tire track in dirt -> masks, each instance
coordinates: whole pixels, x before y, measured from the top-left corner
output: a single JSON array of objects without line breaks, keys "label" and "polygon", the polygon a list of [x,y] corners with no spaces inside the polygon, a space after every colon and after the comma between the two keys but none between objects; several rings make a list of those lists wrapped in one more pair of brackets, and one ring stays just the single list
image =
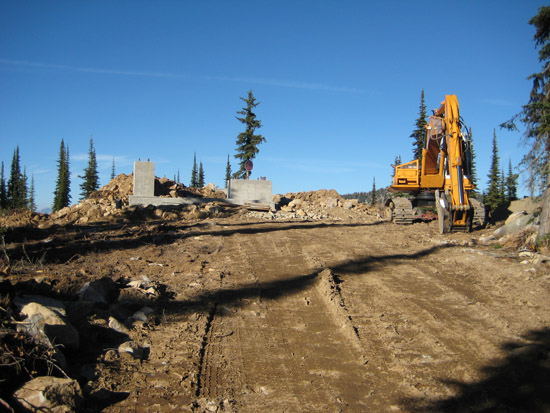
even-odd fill
[{"label": "tire track in dirt", "polygon": [[[257,294],[249,294],[235,302],[233,297],[229,303],[220,302],[212,323],[206,348],[203,373],[207,375],[199,395],[218,405],[234,400],[239,411],[277,411],[283,406],[291,411],[342,410],[364,410],[367,406],[363,400],[370,388],[365,373],[360,351],[347,330],[336,323],[323,292],[315,287],[315,275],[306,255],[301,253],[300,244],[304,241],[302,234],[290,236],[282,230],[265,234],[245,237],[235,234],[226,245],[234,245],[225,249],[231,268],[240,268],[240,275],[231,269],[231,277],[240,281],[236,287],[244,281],[258,286]],[[204,406],[206,401],[200,400],[197,404]]]},{"label": "tire track in dirt", "polygon": [[[528,284],[530,275],[513,262],[505,263],[493,258],[471,264],[472,252],[452,242],[467,242],[466,235],[439,236],[428,226],[361,225],[350,223],[317,225],[313,223],[285,224],[261,223],[231,223],[227,228],[216,225],[167,249],[163,260],[178,259],[177,253],[187,254],[181,265],[189,265],[196,274],[182,274],[171,282],[185,281],[179,290],[181,310],[176,309],[152,336],[152,355],[147,372],[155,371],[154,379],[138,377],[134,404],[152,401],[159,411],[192,409],[196,411],[403,411],[421,409],[422,402],[450,397],[458,392],[449,382],[471,383],[481,378],[484,368],[503,355],[501,345],[519,337],[527,329],[534,329],[548,322],[544,292],[534,290],[539,284],[533,283],[515,294],[513,280],[519,277]],[[163,352],[157,347],[165,343],[182,347],[176,357],[171,348]]]}]

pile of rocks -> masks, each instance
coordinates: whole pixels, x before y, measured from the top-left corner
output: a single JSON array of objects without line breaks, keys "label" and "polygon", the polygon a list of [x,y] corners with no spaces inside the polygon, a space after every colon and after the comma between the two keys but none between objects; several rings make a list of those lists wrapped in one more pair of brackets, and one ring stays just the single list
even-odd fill
[{"label": "pile of rocks", "polygon": [[[127,209],[129,197],[133,192],[133,175],[120,174],[105,186],[91,194],[90,197],[73,206],[67,207],[50,214],[50,220],[44,219],[40,221],[43,227],[53,223],[59,225],[72,223],[77,224],[85,224],[107,219],[143,216],[144,217],[171,219],[185,218],[190,212],[192,217],[208,217],[213,205],[194,208],[170,208],[169,213],[166,208],[155,208],[153,212],[147,210],[136,214],[136,208]],[[217,198],[221,199],[226,198],[225,193],[217,188],[212,183],[200,188],[189,188],[164,177],[155,179],[155,196],[168,197]],[[202,213],[196,211],[202,209]]]},{"label": "pile of rocks", "polygon": [[255,214],[267,219],[309,219],[314,220],[331,219],[362,218],[382,219],[381,211],[378,207],[361,203],[356,199],[345,199],[334,190],[324,190],[294,193],[288,193],[285,195],[276,195],[272,198],[276,206],[277,212],[266,213],[262,214],[257,213]]},{"label": "pile of rocks", "polygon": [[[150,281],[147,277],[129,281],[122,279],[116,282],[107,276],[82,285],[76,301],[64,301],[44,295],[20,295],[13,298],[8,306],[20,321],[12,322],[18,334],[33,338],[35,342],[48,349],[52,356],[50,374],[32,375],[33,379],[14,390],[14,400],[0,402],[15,407],[39,410],[60,409],[51,411],[73,411],[81,406],[83,399],[104,398],[109,389],[102,389],[96,380],[95,364],[90,364],[90,354],[97,354],[96,359],[104,363],[133,359],[144,360],[148,358],[149,346],[146,333],[148,328],[159,321],[154,309],[166,293],[164,286]],[[11,377],[10,384],[17,381],[17,377]],[[3,351],[9,350],[7,344]]]}]

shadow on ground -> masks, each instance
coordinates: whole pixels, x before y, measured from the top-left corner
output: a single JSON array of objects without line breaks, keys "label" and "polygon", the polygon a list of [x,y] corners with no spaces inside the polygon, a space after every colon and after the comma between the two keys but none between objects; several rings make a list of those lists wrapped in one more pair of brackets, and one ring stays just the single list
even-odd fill
[{"label": "shadow on ground", "polygon": [[[46,230],[39,230],[31,229],[27,234],[25,229],[18,229],[17,233],[13,232],[6,237],[6,243],[17,243],[5,250],[12,261],[26,259],[30,262],[51,263],[64,263],[77,256],[81,256],[94,252],[104,252],[114,250],[127,250],[137,248],[144,245],[151,245],[160,246],[170,244],[178,240],[198,236],[217,236],[226,237],[236,234],[258,234],[299,229],[309,229],[369,226],[377,225],[383,222],[369,223],[315,223],[307,221],[302,223],[274,223],[256,228],[246,228],[246,224],[233,228],[221,228],[215,225],[190,225],[178,223],[159,221],[131,227],[126,225],[106,224],[101,224],[86,226],[73,225],[65,227],[57,227]],[[35,231],[40,231],[40,237],[36,235]],[[35,242],[28,242],[31,238]]]},{"label": "shadow on ground", "polygon": [[[227,306],[242,306],[241,300],[260,295],[270,299],[276,299],[308,289],[313,285],[320,270],[308,274],[288,276],[274,281],[262,282],[245,284],[234,288],[222,288],[217,290],[200,293],[185,300],[171,300],[165,303],[165,314],[184,315],[194,312],[199,307],[215,305],[222,303]],[[455,247],[452,245],[438,245],[410,254],[395,254],[379,256],[367,256],[357,259],[344,261],[329,268],[336,273],[341,272],[348,274],[364,275],[379,265],[385,265],[392,262],[403,260],[415,260],[435,253],[440,250]]]},{"label": "shadow on ground", "polygon": [[506,342],[501,347],[507,354],[503,359],[492,363],[482,368],[481,373],[485,378],[477,382],[469,383],[454,381],[441,381],[446,385],[458,389],[457,395],[443,400],[404,399],[401,404],[407,411],[418,412],[544,412],[550,412],[550,327],[538,330],[533,330],[523,336],[521,342]]}]

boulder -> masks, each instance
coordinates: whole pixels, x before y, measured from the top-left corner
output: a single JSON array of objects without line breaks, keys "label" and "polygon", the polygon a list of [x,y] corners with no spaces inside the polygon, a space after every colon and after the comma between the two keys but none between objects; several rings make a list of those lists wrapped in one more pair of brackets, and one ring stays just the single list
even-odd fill
[{"label": "boulder", "polygon": [[147,358],[148,353],[148,349],[140,346],[133,341],[126,341],[119,346],[118,349],[119,354],[127,354],[131,355],[135,359],[143,360]]},{"label": "boulder", "polygon": [[524,210],[516,212],[512,213],[507,219],[506,218],[505,225],[511,224],[510,223],[519,218],[523,216],[527,215],[527,212]]},{"label": "boulder", "polygon": [[292,209],[300,209],[303,203],[304,202],[300,199],[294,199],[287,205]]},{"label": "boulder", "polygon": [[30,320],[36,320],[42,317],[44,325],[42,330],[52,342],[62,344],[66,347],[73,350],[78,349],[80,340],[78,331],[74,328],[64,316],[57,312],[47,307],[35,302],[31,302],[23,307],[20,312]]},{"label": "boulder", "polygon": [[79,297],[80,301],[88,301],[93,303],[96,305],[105,307],[109,304],[115,301],[118,295],[118,289],[114,281],[108,277],[104,277],[98,280],[84,284],[79,293]]},{"label": "boulder", "polygon": [[33,411],[66,412],[74,411],[78,409],[82,403],[82,391],[77,381],[72,379],[60,378],[49,376],[40,376],[26,383],[13,394],[15,398],[23,408]]},{"label": "boulder", "polygon": [[499,238],[516,233],[524,229],[533,221],[534,218],[531,214],[527,215],[519,214],[521,215],[514,219],[512,221],[497,229],[494,233],[495,238],[499,239]]},{"label": "boulder", "polygon": [[39,304],[63,316],[67,316],[65,305],[60,301],[50,297],[35,295],[25,295],[23,296],[18,296],[14,298],[13,302],[17,307],[21,311],[26,305],[34,302]]}]

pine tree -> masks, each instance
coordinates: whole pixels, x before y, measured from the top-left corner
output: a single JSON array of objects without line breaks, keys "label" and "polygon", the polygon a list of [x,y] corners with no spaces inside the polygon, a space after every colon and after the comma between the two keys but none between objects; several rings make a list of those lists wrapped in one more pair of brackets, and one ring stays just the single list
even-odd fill
[{"label": "pine tree", "polygon": [[4,163],[2,160],[1,164],[0,177],[0,209],[6,209],[7,207],[7,200],[6,185],[4,171]]},{"label": "pine tree", "polygon": [[115,159],[113,155],[112,164],[110,180],[112,180],[116,177],[115,170]]},{"label": "pine tree", "polygon": [[492,159],[491,164],[490,171],[488,175],[489,180],[488,183],[489,186],[484,201],[485,205],[489,206],[492,211],[496,211],[498,207],[502,205],[503,201],[504,201],[501,194],[501,186],[500,171],[497,141],[496,131],[494,131],[493,142]]},{"label": "pine tree", "polygon": [[24,196],[24,207],[25,209],[29,209],[29,196],[28,181],[28,177],[26,171],[26,167],[24,167],[23,172],[21,186],[22,184],[22,189]]},{"label": "pine tree", "polygon": [[427,116],[426,111],[426,107],[424,99],[424,91],[422,88],[421,95],[419,111],[419,116],[415,123],[415,128],[413,132],[410,136],[413,140],[413,159],[418,159],[421,163],[422,155],[422,151],[425,146],[425,139],[427,122],[426,119]]},{"label": "pine tree", "polygon": [[58,166],[58,174],[56,182],[56,187],[54,193],[53,211],[57,211],[69,205],[70,201],[70,181],[69,158],[69,151],[68,144],[66,147],[62,138],[60,146],[59,157],[57,162]]},{"label": "pine tree", "polygon": [[508,174],[506,178],[506,197],[508,201],[513,201],[517,199],[517,186],[518,174],[514,174],[513,171],[511,158],[509,161],[509,165]]},{"label": "pine tree", "polygon": [[176,183],[180,183],[180,171],[178,167],[177,176]]},{"label": "pine tree", "polygon": [[193,167],[192,169],[190,187],[192,188],[196,188],[198,184],[198,174],[196,158],[196,153],[194,153]]},{"label": "pine tree", "polygon": [[231,178],[231,167],[229,155],[227,157],[227,161],[225,177],[225,188],[229,187],[228,186],[228,183]]},{"label": "pine tree", "polygon": [[84,180],[80,185],[81,191],[81,199],[86,199],[90,196],[92,192],[96,191],[99,187],[99,178],[97,169],[97,165],[96,154],[95,149],[93,145],[93,139],[94,138],[90,137],[90,143],[88,155],[88,166],[84,170],[84,175],[78,177]]},{"label": "pine tree", "polygon": [[400,165],[402,162],[401,155],[397,155],[395,158],[394,163],[394,165],[392,165],[392,178],[395,176],[395,168],[393,166],[395,166]]},{"label": "pine tree", "polygon": [[17,145],[13,155],[10,175],[7,186],[7,192],[6,196],[8,209],[19,209],[26,208],[26,189],[24,180],[24,176],[21,172],[20,161],[19,148]]},{"label": "pine tree", "polygon": [[261,103],[256,101],[251,90],[248,90],[248,98],[239,98],[246,103],[246,107],[240,111],[236,112],[244,117],[236,117],[240,122],[246,125],[245,131],[239,134],[236,141],[237,149],[237,154],[233,156],[239,160],[239,170],[233,174],[233,178],[243,178],[247,176],[245,166],[246,161],[255,158],[256,154],[259,152],[258,145],[267,140],[261,135],[255,134],[255,130],[261,127],[261,123],[260,120],[256,119],[256,115],[252,110]]},{"label": "pine tree", "polygon": [[34,175],[32,173],[31,176],[31,182],[29,190],[28,203],[28,207],[31,212],[33,212],[36,210],[35,193]]},{"label": "pine tree", "polygon": [[202,162],[200,162],[198,178],[198,187],[202,188],[205,184],[205,179],[203,166]]},{"label": "pine tree", "polygon": [[371,204],[374,205],[375,205],[376,201],[376,190],[375,177],[373,177],[373,184],[372,195]]},{"label": "pine tree", "polygon": [[502,201],[500,202],[505,203],[506,201],[506,181],[504,171],[504,169],[501,169],[500,178],[500,196]]},{"label": "pine tree", "polygon": [[528,153],[524,156],[520,164],[529,174],[529,187],[532,193],[536,187],[544,194],[537,238],[537,242],[549,242],[550,236],[550,71],[548,70],[550,61],[550,6],[539,7],[538,14],[528,22],[535,27],[536,31],[534,36],[535,44],[539,49],[539,61],[541,65],[541,71],[528,77],[533,83],[528,103],[522,107],[522,111],[500,126],[517,132],[516,120],[525,125],[525,131],[523,135],[523,141],[529,149]]}]

